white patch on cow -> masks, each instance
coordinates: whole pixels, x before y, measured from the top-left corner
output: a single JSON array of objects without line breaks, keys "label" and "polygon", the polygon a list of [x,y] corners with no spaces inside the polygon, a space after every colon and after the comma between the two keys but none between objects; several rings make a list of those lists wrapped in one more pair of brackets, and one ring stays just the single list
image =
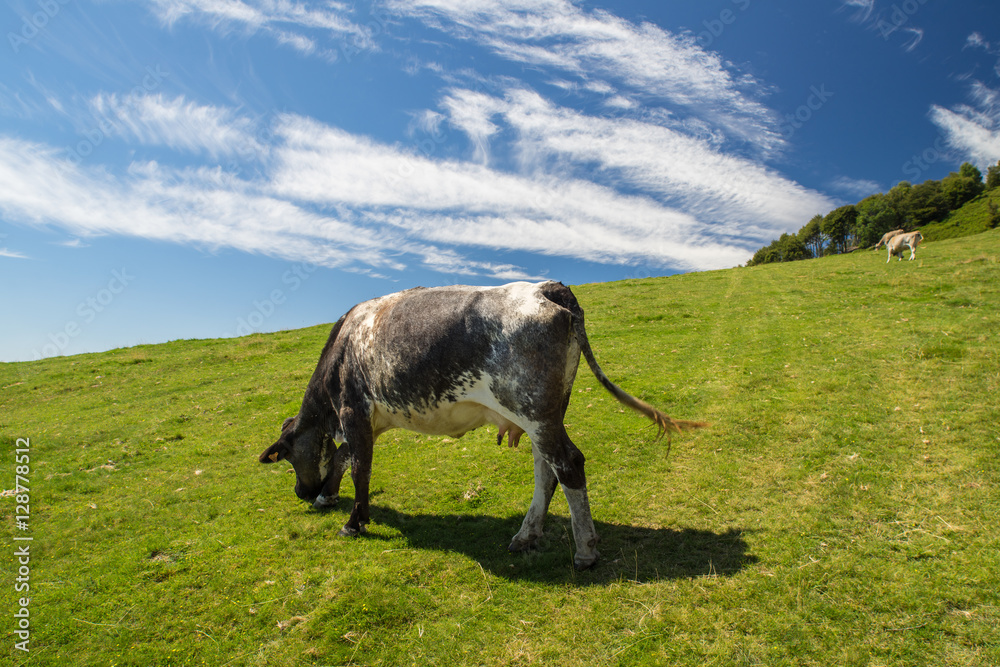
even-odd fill
[{"label": "white patch on cow", "polygon": [[358,313],[357,334],[365,347],[372,346],[375,342],[374,330],[376,317],[381,307],[385,304],[389,297],[383,297],[360,304],[357,308],[361,308],[364,310]]},{"label": "white patch on cow", "polygon": [[498,292],[503,293],[505,299],[510,307],[504,309],[505,318],[514,315],[529,318],[537,315],[548,301],[539,291],[540,283],[514,282],[498,286],[453,286],[441,289],[452,291],[487,292]]},{"label": "white patch on cow", "polygon": [[425,434],[459,437],[490,422],[504,431],[516,426],[530,435],[537,432],[540,425],[501,406],[490,389],[493,379],[489,374],[483,373],[477,381],[469,378],[467,383],[451,388],[456,400],[443,399],[430,406],[407,406],[401,409],[395,409],[376,401],[372,411],[372,426],[375,437],[391,429],[400,428]]},{"label": "white patch on cow", "polygon": [[313,509],[322,509],[335,506],[339,500],[339,495],[331,497],[328,497],[321,494],[317,497],[313,503]]},{"label": "white patch on cow", "polygon": [[578,370],[581,352],[579,344],[574,336],[570,341],[568,348],[565,368],[564,373],[564,387],[571,390],[574,384],[576,375]]},{"label": "white patch on cow", "polygon": [[548,302],[540,293],[538,284],[523,282],[518,282],[505,285],[499,288],[505,291],[513,306],[513,310],[523,317],[532,317],[537,315],[541,311],[543,304]]},{"label": "white patch on cow", "polygon": [[335,453],[335,448],[329,447],[325,448],[319,464],[319,474],[321,479],[325,480],[330,472]]}]

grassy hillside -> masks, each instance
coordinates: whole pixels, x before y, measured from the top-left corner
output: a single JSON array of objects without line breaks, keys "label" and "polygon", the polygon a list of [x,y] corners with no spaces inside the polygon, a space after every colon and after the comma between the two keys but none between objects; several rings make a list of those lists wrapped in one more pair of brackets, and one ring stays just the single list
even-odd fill
[{"label": "grassy hillside", "polygon": [[[1000,545],[997,538],[1000,472],[1000,236],[1000,231],[925,244],[914,261],[886,264],[883,253],[862,252],[812,261],[577,287],[596,355],[611,379],[677,417],[710,421],[713,427],[675,440],[669,457],[643,418],[624,412],[582,367],[567,419],[569,432],[586,455],[592,505],[604,559],[591,571],[576,573],[565,498],[556,495],[541,550],[512,556],[504,551],[531,499],[531,448],[497,447],[494,430],[481,429],[458,440],[391,432],[376,443],[370,535],[357,540],[336,537],[350,503],[321,514],[295,499],[287,466],[261,466],[255,457],[277,437],[282,418],[294,414],[330,326],[232,340],[190,341],[0,366],[0,487],[14,488],[16,439],[30,437],[30,531],[15,530],[16,497],[0,498],[4,529],[1,637],[12,664],[59,665],[981,665],[1000,665]],[[15,650],[16,610],[14,536],[30,536],[30,653]]]},{"label": "grassy hillside", "polygon": [[934,241],[978,234],[991,229],[991,217],[989,209],[989,202],[1000,207],[1000,188],[995,188],[980,195],[948,215],[944,220],[927,225],[920,230],[927,241]]}]

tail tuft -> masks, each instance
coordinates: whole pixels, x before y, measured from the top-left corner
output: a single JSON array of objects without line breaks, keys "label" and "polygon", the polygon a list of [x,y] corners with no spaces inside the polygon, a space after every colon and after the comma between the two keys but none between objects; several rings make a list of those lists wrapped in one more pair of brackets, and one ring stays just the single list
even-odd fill
[{"label": "tail tuft", "polygon": [[651,417],[658,428],[658,432],[656,436],[656,440],[661,440],[665,434],[667,438],[667,450],[666,455],[669,455],[672,443],[671,436],[671,432],[681,433],[692,430],[711,426],[706,422],[683,420],[676,420],[658,410],[651,408],[655,414]]}]

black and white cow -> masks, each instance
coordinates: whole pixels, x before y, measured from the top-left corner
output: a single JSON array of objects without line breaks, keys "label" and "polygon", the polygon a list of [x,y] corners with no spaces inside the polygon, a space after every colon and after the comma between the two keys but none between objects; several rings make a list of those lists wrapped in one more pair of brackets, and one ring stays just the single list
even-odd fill
[{"label": "black and white cow", "polygon": [[374,441],[388,429],[402,428],[426,434],[458,436],[489,422],[498,426],[498,444],[506,434],[512,447],[524,433],[531,438],[535,481],[533,499],[521,527],[508,548],[512,551],[528,550],[542,534],[543,521],[557,483],[561,485],[568,502],[576,549],[574,566],[585,569],[598,561],[597,536],[590,512],[583,455],[568,437],[563,423],[581,352],[601,384],[620,402],[654,421],[661,434],[705,425],[674,419],[620,389],[608,379],[596,362],[585,331],[583,310],[568,287],[552,281],[535,284],[521,282],[498,287],[457,286],[403,291],[356,305],[335,324],[305,393],[299,414],[284,423],[280,438],[260,455],[260,463],[288,460],[295,470],[297,497],[321,506],[335,502],[343,474],[349,465],[356,492],[354,506],[341,535],[353,536],[365,532],[369,517],[369,486]]}]

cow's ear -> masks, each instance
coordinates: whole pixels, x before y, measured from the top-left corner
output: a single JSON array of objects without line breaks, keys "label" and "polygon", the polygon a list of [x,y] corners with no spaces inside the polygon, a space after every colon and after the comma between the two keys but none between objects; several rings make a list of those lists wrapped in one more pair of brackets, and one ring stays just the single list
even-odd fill
[{"label": "cow's ear", "polygon": [[288,451],[284,438],[282,438],[268,448],[260,455],[259,459],[260,463],[272,463],[286,458]]}]

